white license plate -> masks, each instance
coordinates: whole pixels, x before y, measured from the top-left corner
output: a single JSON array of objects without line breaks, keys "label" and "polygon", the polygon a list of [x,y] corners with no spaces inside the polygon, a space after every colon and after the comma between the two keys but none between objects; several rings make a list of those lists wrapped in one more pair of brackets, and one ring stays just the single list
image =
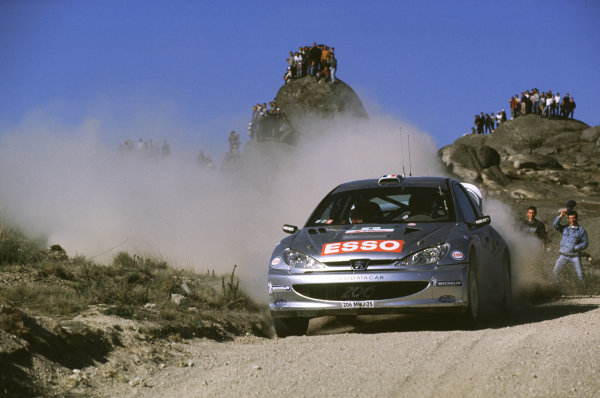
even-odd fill
[{"label": "white license plate", "polygon": [[346,301],[342,302],[342,308],[346,309],[365,308],[374,308],[374,301],[370,300],[371,301]]}]

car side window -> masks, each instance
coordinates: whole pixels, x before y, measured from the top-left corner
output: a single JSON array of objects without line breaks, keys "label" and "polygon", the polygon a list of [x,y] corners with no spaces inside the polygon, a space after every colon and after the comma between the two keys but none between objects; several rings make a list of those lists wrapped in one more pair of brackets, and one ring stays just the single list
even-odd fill
[{"label": "car side window", "polygon": [[466,223],[470,223],[474,222],[477,218],[477,214],[475,212],[474,207],[471,202],[467,195],[464,191],[460,186],[455,185],[455,194],[457,201],[457,206],[460,210],[463,216],[463,218]]}]

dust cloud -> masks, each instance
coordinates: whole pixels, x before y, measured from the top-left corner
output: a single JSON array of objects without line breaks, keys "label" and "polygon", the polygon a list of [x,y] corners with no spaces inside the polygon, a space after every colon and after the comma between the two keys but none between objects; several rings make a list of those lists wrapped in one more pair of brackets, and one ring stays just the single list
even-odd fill
[{"label": "dust cloud", "polygon": [[[70,256],[83,255],[101,263],[110,263],[114,255],[121,251],[159,257],[175,266],[203,272],[213,270],[219,274],[231,273],[235,263],[245,290],[259,300],[266,299],[266,273],[271,251],[284,234],[280,227],[285,223],[302,225],[321,198],[339,183],[357,179],[378,177],[387,173],[411,172],[415,175],[441,175],[445,171],[437,156],[436,144],[431,137],[404,123],[384,115],[376,115],[367,120],[342,117],[336,119],[305,121],[301,140],[293,147],[274,142],[248,143],[242,148],[242,157],[224,165],[217,161],[214,169],[202,168],[195,160],[199,148],[191,150],[172,144],[171,157],[156,159],[117,155],[117,148],[106,144],[101,138],[105,132],[99,120],[89,120],[74,129],[34,118],[9,131],[0,132],[0,205],[11,223],[18,226],[31,236],[45,236],[49,244],[60,244]],[[132,131],[131,138],[144,135]],[[510,232],[505,237],[515,237]]]},{"label": "dust cloud", "polygon": [[[202,168],[195,160],[196,152],[172,144],[171,157],[156,159],[145,159],[138,156],[119,156],[116,148],[102,142],[103,128],[100,121],[90,119],[74,129],[42,120],[28,120],[10,131],[3,131],[0,143],[0,206],[5,212],[9,221],[31,235],[47,237],[48,244],[61,244],[69,255],[83,255],[102,263],[110,263],[114,255],[121,251],[157,256],[176,266],[200,271],[213,270],[217,273],[230,273],[235,263],[244,286],[257,298],[265,298],[265,278],[271,251],[284,234],[280,229],[283,223],[303,224],[318,201],[337,184],[356,179],[378,177],[383,174],[405,170],[421,175],[436,175],[442,172],[434,141],[428,136],[407,125],[381,115],[365,121],[345,118],[305,122],[303,138],[293,147],[273,142],[250,142],[242,148],[242,156],[234,162],[222,165],[217,160],[215,169]],[[410,135],[410,165],[407,143]],[[131,138],[144,135],[133,131]]]}]

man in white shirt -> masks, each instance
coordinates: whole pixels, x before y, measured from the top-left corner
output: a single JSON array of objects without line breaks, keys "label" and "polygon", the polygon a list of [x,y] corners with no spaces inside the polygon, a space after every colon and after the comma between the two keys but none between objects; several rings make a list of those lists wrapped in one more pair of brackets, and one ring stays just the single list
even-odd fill
[{"label": "man in white shirt", "polygon": [[548,117],[549,119],[551,115],[551,110],[553,106],[553,97],[552,95],[548,95],[546,99],[546,104],[544,108],[542,114],[542,118],[547,111]]}]

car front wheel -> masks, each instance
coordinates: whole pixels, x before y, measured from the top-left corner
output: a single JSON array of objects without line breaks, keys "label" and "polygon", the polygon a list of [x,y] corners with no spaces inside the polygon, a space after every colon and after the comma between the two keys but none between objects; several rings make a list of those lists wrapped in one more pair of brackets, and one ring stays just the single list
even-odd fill
[{"label": "car front wheel", "polygon": [[511,282],[512,284],[511,271],[511,266],[510,257],[507,252],[503,258],[503,288],[504,292],[503,299],[503,309],[506,315],[510,315],[511,310],[512,306],[512,289]]},{"label": "car front wheel", "polygon": [[300,336],[306,334],[308,327],[309,322],[309,318],[274,318],[273,321],[275,331],[278,337],[296,336]]},{"label": "car front wheel", "polygon": [[478,275],[477,258],[476,253],[471,253],[469,257],[467,284],[468,304],[465,315],[465,322],[468,327],[475,327],[480,319],[480,291]]}]

